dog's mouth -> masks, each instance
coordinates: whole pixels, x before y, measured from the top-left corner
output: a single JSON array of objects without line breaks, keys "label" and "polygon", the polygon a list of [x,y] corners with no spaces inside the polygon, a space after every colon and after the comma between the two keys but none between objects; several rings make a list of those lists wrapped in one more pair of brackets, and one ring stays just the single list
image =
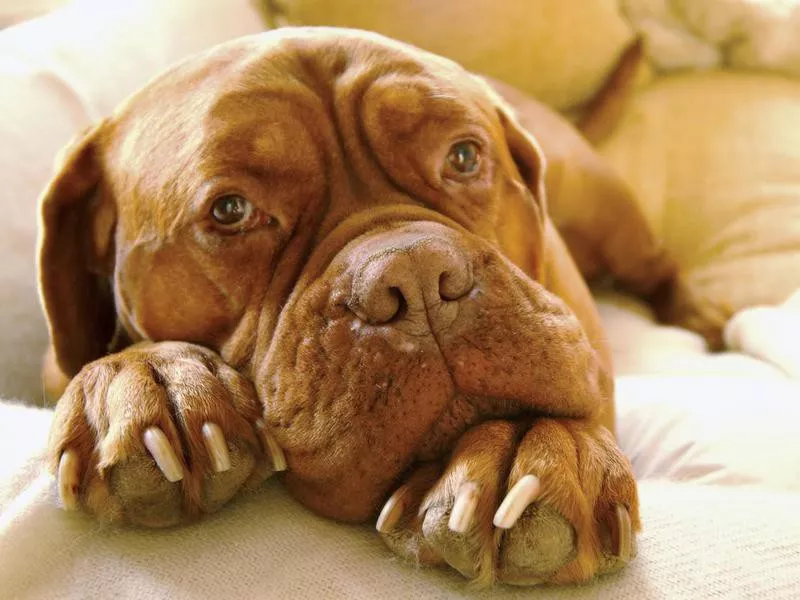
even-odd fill
[{"label": "dog's mouth", "polygon": [[597,397],[609,389],[595,353],[575,317],[563,303],[514,266],[492,245],[434,223],[410,223],[355,240],[337,255],[324,274],[286,305],[267,361],[255,377],[258,390],[267,407],[266,416],[286,454],[289,468],[284,481],[298,498],[319,513],[346,520],[369,519],[400,474],[412,463],[443,458],[466,428],[486,419],[543,415],[586,416],[597,408]]}]

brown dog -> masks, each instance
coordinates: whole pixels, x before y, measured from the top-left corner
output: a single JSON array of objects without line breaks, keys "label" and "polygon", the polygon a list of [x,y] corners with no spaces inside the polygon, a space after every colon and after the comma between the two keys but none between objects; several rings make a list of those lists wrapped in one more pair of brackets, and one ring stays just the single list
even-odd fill
[{"label": "brown dog", "polygon": [[226,44],[167,71],[72,146],[43,197],[39,277],[57,365],[71,380],[57,407],[50,445],[64,506],[82,506],[107,521],[166,527],[217,509],[241,489],[252,488],[276,470],[294,496],[320,514],[352,522],[380,516],[378,530],[399,555],[427,564],[449,564],[472,579],[521,583],[582,581],[629,561],[639,520],[635,481],[613,438],[613,381],[609,354],[590,293],[546,211],[545,186],[555,203],[555,223],[561,226],[587,273],[607,269],[646,295],[660,289],[690,306],[676,282],[674,265],[651,237],[627,190],[568,125],[529,99],[518,103],[531,137],[485,82],[446,60],[362,31],[287,28]]}]

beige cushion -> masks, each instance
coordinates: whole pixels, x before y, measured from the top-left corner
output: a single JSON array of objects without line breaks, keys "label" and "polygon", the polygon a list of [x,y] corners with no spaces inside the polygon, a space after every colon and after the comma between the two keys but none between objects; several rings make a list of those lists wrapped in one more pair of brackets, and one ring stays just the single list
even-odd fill
[{"label": "beige cushion", "polygon": [[783,302],[800,284],[800,94],[800,81],[784,79],[776,75],[714,72],[670,76],[657,81],[637,97],[626,118],[602,151],[634,187],[653,227],[686,270],[691,284],[708,298],[736,310],[759,304],[774,305]]},{"label": "beige cushion", "polygon": [[616,0],[440,0],[429,2],[395,2],[384,0],[283,0],[264,4],[277,7],[271,15],[277,24],[345,26],[373,30],[452,58],[472,70],[502,79],[556,107],[564,109],[578,105],[593,95],[604,80],[633,34],[621,16]]}]

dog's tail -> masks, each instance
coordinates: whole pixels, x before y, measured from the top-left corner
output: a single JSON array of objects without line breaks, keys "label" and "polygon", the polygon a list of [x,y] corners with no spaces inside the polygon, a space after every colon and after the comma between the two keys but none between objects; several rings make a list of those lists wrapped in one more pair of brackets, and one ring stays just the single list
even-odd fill
[{"label": "dog's tail", "polygon": [[644,42],[641,37],[637,37],[625,50],[612,73],[598,93],[589,101],[584,114],[578,123],[578,128],[586,139],[593,145],[597,145],[608,137],[620,120],[631,98],[636,87],[636,80],[645,57]]}]

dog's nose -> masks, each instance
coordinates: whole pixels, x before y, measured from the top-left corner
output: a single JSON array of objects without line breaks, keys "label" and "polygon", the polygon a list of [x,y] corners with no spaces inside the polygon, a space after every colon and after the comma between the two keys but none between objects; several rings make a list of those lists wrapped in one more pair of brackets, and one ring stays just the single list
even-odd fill
[{"label": "dog's nose", "polygon": [[364,259],[356,270],[352,284],[350,308],[362,320],[371,324],[383,324],[402,319],[407,314],[428,311],[444,302],[457,300],[468,294],[475,284],[471,264],[453,244],[436,238],[424,238],[386,245],[373,249]]}]

